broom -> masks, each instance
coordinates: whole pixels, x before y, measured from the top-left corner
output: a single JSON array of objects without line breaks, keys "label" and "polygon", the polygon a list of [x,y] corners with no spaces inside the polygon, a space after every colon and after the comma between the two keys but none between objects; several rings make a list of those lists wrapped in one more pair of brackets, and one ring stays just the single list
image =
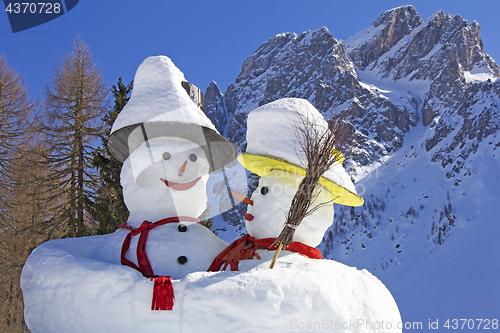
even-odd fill
[{"label": "broom", "polygon": [[293,237],[296,229],[304,218],[323,206],[327,205],[333,201],[320,203],[314,206],[313,205],[321,190],[320,186],[318,182],[320,178],[334,163],[342,161],[343,155],[349,148],[350,126],[344,121],[346,113],[340,113],[333,117],[327,128],[319,125],[312,120],[299,114],[299,120],[296,124],[296,129],[295,133],[301,149],[304,152],[305,158],[306,174],[301,181],[297,190],[292,200],[290,208],[287,212],[284,227],[272,246],[277,246],[276,252],[269,268],[272,269],[282,249],[286,249],[289,244],[293,241]]}]

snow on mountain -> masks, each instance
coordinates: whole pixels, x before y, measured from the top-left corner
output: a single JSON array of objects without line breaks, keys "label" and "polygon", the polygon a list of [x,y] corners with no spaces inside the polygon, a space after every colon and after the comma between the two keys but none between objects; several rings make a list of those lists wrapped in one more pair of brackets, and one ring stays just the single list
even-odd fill
[{"label": "snow on mountain", "polygon": [[353,144],[356,152],[345,164],[365,200],[364,206],[357,208],[337,206],[334,224],[326,233],[320,248],[324,256],[358,268],[366,268],[386,284],[400,306],[404,321],[422,321],[425,328],[428,321],[462,318],[494,318],[498,314],[500,293],[494,280],[499,273],[498,262],[500,250],[492,244],[498,228],[499,207],[494,202],[498,196],[500,160],[500,85],[498,64],[484,52],[479,24],[439,11],[423,22],[412,6],[403,6],[385,12],[369,27],[344,42],[336,40],[326,28],[300,34],[288,33],[278,35],[261,45],[244,63],[240,74],[223,95],[213,82],[206,91],[205,110],[220,132],[245,150],[246,115],[257,107],[283,97],[304,97],[326,116],[345,109],[348,113],[348,120],[354,129]]}]

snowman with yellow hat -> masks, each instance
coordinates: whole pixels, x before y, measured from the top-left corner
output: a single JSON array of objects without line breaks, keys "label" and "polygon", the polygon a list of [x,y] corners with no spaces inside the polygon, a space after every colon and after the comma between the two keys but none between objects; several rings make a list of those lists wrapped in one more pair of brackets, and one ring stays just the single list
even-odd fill
[{"label": "snowman with yellow hat", "polygon": [[[185,294],[183,302],[185,309],[183,319],[187,321],[197,318],[207,318],[216,312],[218,316],[204,322],[203,327],[193,322],[189,331],[214,331],[219,327],[225,327],[227,331],[260,332],[290,332],[295,330],[343,332],[400,332],[401,317],[397,305],[388,289],[375,277],[365,270],[359,270],[328,259],[322,259],[321,253],[315,248],[321,241],[325,232],[333,220],[333,203],[355,206],[363,205],[363,200],[356,192],[353,184],[342,166],[343,156],[336,150],[324,150],[325,155],[333,154],[333,162],[317,181],[309,212],[299,223],[290,224],[288,212],[294,209],[295,200],[311,167],[308,163],[307,150],[297,132],[328,134],[328,125],[324,118],[306,99],[286,98],[264,105],[250,112],[247,123],[247,151],[237,159],[249,170],[260,176],[259,184],[250,199],[238,196],[249,204],[245,217],[248,234],[234,242],[216,257],[210,269],[215,272],[208,284],[201,275],[191,277],[189,292]],[[292,242],[283,247],[272,270],[270,264],[278,249],[277,241],[285,228],[294,229]],[[207,302],[203,299],[217,299],[217,303]]]},{"label": "snowman with yellow hat", "polygon": [[[329,133],[329,126],[325,119],[311,103],[304,99],[286,98],[262,106],[249,113],[247,123],[247,151],[238,157],[238,161],[248,170],[260,176],[259,185],[250,199],[234,194],[249,204],[245,216],[248,235],[245,241],[256,242],[256,256],[260,256],[262,249],[276,249],[275,241],[282,231],[285,223],[287,212],[292,209],[291,204],[307,171],[307,160],[306,153],[301,145],[299,132]],[[334,203],[352,206],[361,206],[364,200],[357,194],[354,185],[342,165],[344,158],[337,150],[329,151],[334,160],[318,180],[310,213],[303,217],[299,224],[290,227],[294,229],[293,242],[288,245],[287,250],[296,252],[311,258],[321,258],[321,254],[315,247],[319,245],[328,227],[333,223]],[[231,269],[236,270],[239,262],[236,258],[229,258],[227,253],[223,253],[214,262],[210,269],[217,270],[224,266],[231,265]],[[243,240],[237,240],[238,246],[242,246]],[[249,259],[248,252],[244,259]]]}]

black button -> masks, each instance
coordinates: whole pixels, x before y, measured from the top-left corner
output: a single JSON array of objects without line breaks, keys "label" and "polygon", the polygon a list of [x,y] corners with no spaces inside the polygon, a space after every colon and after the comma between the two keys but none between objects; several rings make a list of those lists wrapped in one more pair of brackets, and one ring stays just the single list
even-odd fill
[{"label": "black button", "polygon": [[183,256],[179,256],[181,257],[178,257],[178,260],[179,264],[184,265],[187,261],[187,257]]},{"label": "black button", "polygon": [[186,232],[187,230],[187,226],[183,224],[179,224],[178,229],[179,232]]}]

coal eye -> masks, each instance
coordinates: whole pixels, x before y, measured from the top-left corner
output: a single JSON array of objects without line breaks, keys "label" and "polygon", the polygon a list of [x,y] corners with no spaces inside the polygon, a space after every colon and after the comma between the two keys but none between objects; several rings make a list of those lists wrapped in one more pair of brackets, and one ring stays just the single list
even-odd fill
[{"label": "coal eye", "polygon": [[193,162],[194,162],[198,159],[197,158],[196,154],[192,153],[191,155],[190,153],[189,159]]},{"label": "coal eye", "polygon": [[262,187],[261,189],[261,193],[262,195],[266,195],[269,191],[268,187]]},{"label": "coal eye", "polygon": [[164,152],[162,156],[163,159],[165,160],[169,160],[171,158],[171,154],[167,152]]}]

